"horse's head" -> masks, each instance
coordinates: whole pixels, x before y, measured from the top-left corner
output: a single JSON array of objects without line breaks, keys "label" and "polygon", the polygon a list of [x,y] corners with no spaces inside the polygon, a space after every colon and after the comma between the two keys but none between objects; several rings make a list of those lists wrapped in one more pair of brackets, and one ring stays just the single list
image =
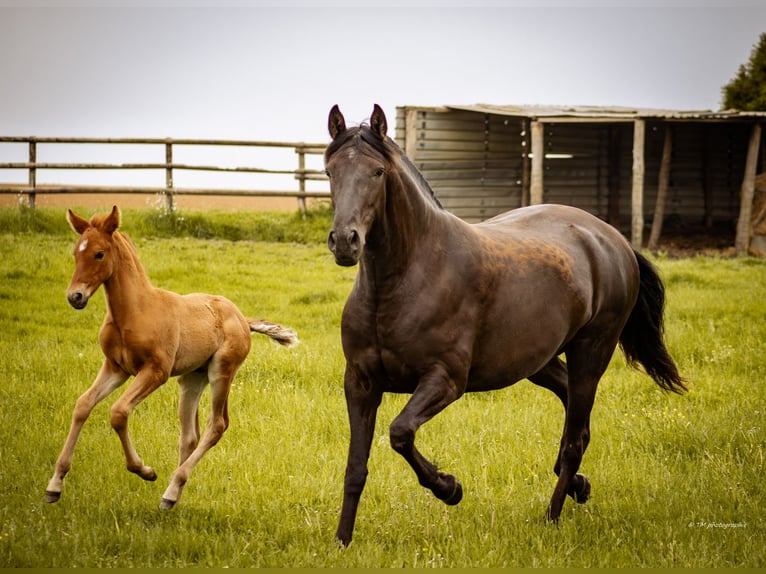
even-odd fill
[{"label": "horse's head", "polygon": [[376,103],[369,124],[347,130],[344,118],[337,105],[331,109],[328,122],[329,131],[332,140],[325,153],[325,169],[330,181],[330,190],[334,213],[333,227],[328,236],[328,245],[338,265],[351,266],[359,261],[369,232],[377,216],[384,209],[387,171],[391,165],[386,146],[387,121],[382,110]]},{"label": "horse's head", "polygon": [[83,309],[87,304],[89,299],[102,283],[111,277],[114,268],[113,235],[120,225],[120,209],[115,205],[112,211],[106,216],[94,216],[90,222],[74,214],[70,209],[67,213],[67,220],[70,226],[80,237],[75,246],[74,252],[75,264],[75,270],[67,291],[67,299],[71,306],[77,309]]}]

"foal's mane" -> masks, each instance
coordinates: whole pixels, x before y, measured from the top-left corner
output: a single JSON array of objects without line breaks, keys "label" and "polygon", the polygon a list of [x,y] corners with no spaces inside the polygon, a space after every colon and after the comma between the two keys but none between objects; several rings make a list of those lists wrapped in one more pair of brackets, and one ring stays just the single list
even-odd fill
[{"label": "foal's mane", "polygon": [[[144,267],[139,258],[136,246],[128,235],[122,233],[119,229],[115,229],[111,235],[114,243],[119,251],[127,255],[128,263],[138,272],[147,275]],[[97,214],[93,215],[90,221],[90,226],[100,230],[104,230],[105,223],[110,214]]]},{"label": "foal's mane", "polygon": [[357,127],[347,129],[337,136],[328,146],[325,153],[325,159],[327,160],[338,151],[350,142],[362,153],[370,155],[369,151],[365,150],[363,144],[367,145],[384,157],[385,160],[391,163],[397,162],[405,167],[409,175],[415,179],[420,189],[424,191],[436,207],[443,209],[442,205],[436,196],[433,190],[424,177],[394,141],[388,137],[382,138],[370,128],[368,123],[363,123]]}]

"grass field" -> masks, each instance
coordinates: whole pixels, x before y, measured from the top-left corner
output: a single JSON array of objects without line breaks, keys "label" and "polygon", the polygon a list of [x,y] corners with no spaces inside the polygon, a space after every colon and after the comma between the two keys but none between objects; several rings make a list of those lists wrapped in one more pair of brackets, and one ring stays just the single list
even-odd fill
[{"label": "grass field", "polygon": [[498,392],[466,396],[424,426],[417,438],[423,452],[462,481],[465,497],[457,507],[447,507],[419,486],[407,463],[389,448],[387,428],[407,397],[387,395],[380,410],[367,481],[351,546],[343,550],[335,541],[349,431],[342,389],[343,360],[339,340],[339,317],[356,270],[337,267],[323,243],[330,213],[321,210],[305,220],[294,214],[216,214],[183,216],[125,210],[124,223],[154,284],[180,292],[205,291],[227,295],[248,315],[268,318],[296,328],[303,344],[287,350],[258,335],[230,395],[231,428],[196,468],[177,508],[165,513],[156,508],[177,460],[177,384],[172,380],[141,404],[131,417],[131,432],[140,455],[160,474],[157,482],[145,482],[125,470],[121,447],[108,422],[112,396],[96,408],[83,431],[60,502],[48,505],[42,496],[67,431],[74,401],[89,386],[102,360],[96,337],[106,307],[101,290],[81,312],[68,307],[64,293],[72,273],[74,236],[65,225],[63,210],[0,211],[0,567],[393,567],[578,566],[582,567],[765,566],[763,469],[766,438],[766,262],[750,258],[701,257],[686,259],[653,256],[668,287],[667,343],[692,389],[684,398],[663,393],[645,375],[629,369],[618,352],[601,384],[592,418],[592,441],[581,468],[593,484],[592,499],[581,507],[568,500],[557,528],[542,519],[555,482],[552,468],[563,421],[562,407],[551,393],[524,382]]}]

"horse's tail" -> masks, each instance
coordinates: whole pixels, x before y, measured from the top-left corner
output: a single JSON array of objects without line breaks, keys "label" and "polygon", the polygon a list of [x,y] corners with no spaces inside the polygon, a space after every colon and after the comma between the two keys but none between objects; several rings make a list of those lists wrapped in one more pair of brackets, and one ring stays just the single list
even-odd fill
[{"label": "horse's tail", "polygon": [[640,287],[637,301],[619,338],[619,342],[629,364],[635,368],[640,364],[644,367],[648,375],[663,389],[681,394],[687,390],[684,380],[679,373],[677,367],[666,348],[663,339],[664,330],[663,321],[665,298],[664,286],[655,268],[644,256],[634,250],[638,264],[640,277]]},{"label": "horse's tail", "polygon": [[266,335],[281,345],[288,347],[294,346],[298,344],[299,340],[295,331],[289,328],[284,327],[278,324],[261,319],[248,319],[250,331]]}]

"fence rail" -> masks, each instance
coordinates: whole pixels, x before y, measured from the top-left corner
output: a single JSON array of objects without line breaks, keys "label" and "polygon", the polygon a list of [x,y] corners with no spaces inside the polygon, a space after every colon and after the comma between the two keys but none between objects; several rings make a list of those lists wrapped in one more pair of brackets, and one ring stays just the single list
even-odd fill
[{"label": "fence rail", "polygon": [[[307,190],[306,183],[310,181],[327,181],[323,170],[306,168],[306,155],[322,155],[326,145],[317,143],[204,139],[59,137],[32,137],[0,136],[0,144],[28,144],[28,161],[0,162],[0,175],[5,170],[26,170],[28,174],[27,183],[0,183],[0,194],[15,194],[25,196],[30,207],[34,208],[37,194],[57,194],[76,193],[99,194],[121,193],[160,194],[164,196],[166,209],[175,210],[175,196],[185,195],[210,196],[291,197],[296,197],[300,210],[305,212],[305,199],[310,198],[328,198],[330,192],[326,190]],[[173,162],[175,146],[249,147],[293,149],[297,157],[297,167],[293,169],[270,169],[252,166],[233,167]],[[145,145],[164,146],[165,162],[106,163],[58,162],[37,162],[39,144],[52,144]],[[125,171],[134,170],[152,170],[163,171],[165,176],[165,186],[129,186],[74,184],[38,184],[38,174],[44,170],[92,170],[96,171],[113,170]],[[271,189],[189,187],[174,187],[174,173],[180,170],[275,175],[292,175],[297,183],[297,188],[285,190]]]}]

